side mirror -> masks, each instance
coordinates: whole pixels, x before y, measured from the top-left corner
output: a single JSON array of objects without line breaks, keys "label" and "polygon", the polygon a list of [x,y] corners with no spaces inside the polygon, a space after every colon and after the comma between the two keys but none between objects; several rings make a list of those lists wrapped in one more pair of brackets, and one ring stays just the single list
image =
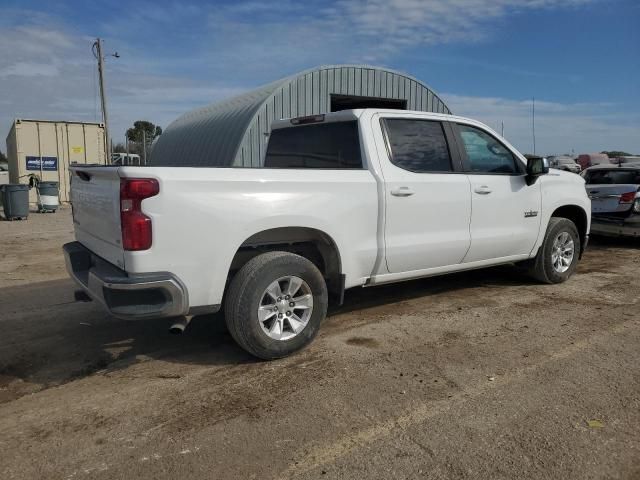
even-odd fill
[{"label": "side mirror", "polygon": [[527,181],[527,185],[533,185],[536,181],[539,176],[544,175],[549,173],[549,164],[547,159],[542,157],[530,157],[527,161],[526,173]]}]

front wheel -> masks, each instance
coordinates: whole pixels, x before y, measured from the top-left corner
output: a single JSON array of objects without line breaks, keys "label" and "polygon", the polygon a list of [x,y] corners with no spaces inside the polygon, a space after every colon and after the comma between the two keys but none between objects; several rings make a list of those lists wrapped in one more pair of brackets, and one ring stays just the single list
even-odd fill
[{"label": "front wheel", "polygon": [[328,300],[326,283],[321,273],[313,263],[305,258],[288,252],[268,252],[255,257],[247,262],[234,277],[226,294],[225,307],[226,322],[230,333],[237,343],[248,352],[257,357],[264,359],[273,359],[287,356],[309,344],[317,333],[321,323],[326,315]]},{"label": "front wheel", "polygon": [[555,217],[551,217],[543,243],[529,269],[530,276],[544,283],[561,283],[567,280],[575,271],[581,250],[580,236],[574,223],[570,219]]}]

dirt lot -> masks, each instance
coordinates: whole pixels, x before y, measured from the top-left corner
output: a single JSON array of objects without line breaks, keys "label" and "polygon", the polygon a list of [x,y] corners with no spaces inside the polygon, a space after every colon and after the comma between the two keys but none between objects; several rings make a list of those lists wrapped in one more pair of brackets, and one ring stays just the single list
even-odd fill
[{"label": "dirt lot", "polygon": [[640,478],[640,243],[635,241],[595,240],[571,281],[559,286],[536,285],[507,267],[348,292],[345,305],[329,317],[314,345],[296,356],[276,362],[255,362],[232,343],[219,316],[196,318],[183,337],[168,335],[169,320],[125,322],[110,318],[94,303],[73,303],[73,287],[64,270],[59,246],[73,237],[69,211],[31,216],[27,222],[0,222],[0,479],[46,478],[204,478],[209,479],[328,478],[529,478],[533,479]]}]

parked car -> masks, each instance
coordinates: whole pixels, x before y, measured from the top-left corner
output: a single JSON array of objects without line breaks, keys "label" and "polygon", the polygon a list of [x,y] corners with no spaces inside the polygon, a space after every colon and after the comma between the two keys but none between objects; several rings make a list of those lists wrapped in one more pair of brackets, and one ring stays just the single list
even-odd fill
[{"label": "parked car", "polygon": [[600,153],[594,153],[590,154],[580,154],[577,161],[581,168],[583,170],[592,166],[602,164],[609,165],[612,163],[609,158],[608,155]]},{"label": "parked car", "polygon": [[77,241],[64,246],[68,271],[83,290],[116,317],[131,318],[186,316],[219,311],[223,304],[228,329],[239,345],[257,357],[268,359],[286,356],[308,344],[315,336],[331,302],[340,303],[345,289],[371,286],[497,265],[521,262],[537,280],[547,283],[565,282],[572,274],[588,240],[591,208],[582,177],[559,171],[550,172],[544,160],[536,157],[527,162],[508,142],[482,123],[466,118],[432,113],[364,108],[274,122],[262,168],[224,168],[73,166],[72,188],[74,227]]},{"label": "parked car", "polygon": [[640,164],[640,156],[632,155],[628,156],[623,156],[612,159],[612,163],[617,165],[621,164],[625,165],[626,164]]},{"label": "parked car", "polygon": [[580,173],[581,169],[580,165],[571,157],[567,156],[548,156],[549,166],[552,168],[567,171],[574,173]]},{"label": "parked car", "polygon": [[586,183],[587,192],[592,202],[592,220],[591,232],[595,234],[630,236],[640,236],[640,164],[621,166],[611,166],[601,165],[592,167],[583,172]]},{"label": "parked car", "polygon": [[136,165],[137,166],[142,165],[140,156],[136,154],[116,153],[112,153],[111,157],[111,161],[112,165],[120,165],[124,166],[127,165],[132,166]]}]

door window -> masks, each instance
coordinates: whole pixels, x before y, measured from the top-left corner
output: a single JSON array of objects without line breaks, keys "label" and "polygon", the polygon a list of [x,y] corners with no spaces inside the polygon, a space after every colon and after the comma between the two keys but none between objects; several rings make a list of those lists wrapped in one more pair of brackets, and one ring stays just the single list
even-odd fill
[{"label": "door window", "polygon": [[518,174],[523,172],[518,166],[512,153],[496,139],[487,133],[479,129],[466,125],[458,125],[459,130],[469,162],[470,171],[480,173],[507,174]]},{"label": "door window", "polygon": [[447,142],[441,122],[434,121],[407,119],[386,119],[385,122],[391,154],[391,163],[403,169],[418,173],[433,172],[452,172],[451,159]]}]

